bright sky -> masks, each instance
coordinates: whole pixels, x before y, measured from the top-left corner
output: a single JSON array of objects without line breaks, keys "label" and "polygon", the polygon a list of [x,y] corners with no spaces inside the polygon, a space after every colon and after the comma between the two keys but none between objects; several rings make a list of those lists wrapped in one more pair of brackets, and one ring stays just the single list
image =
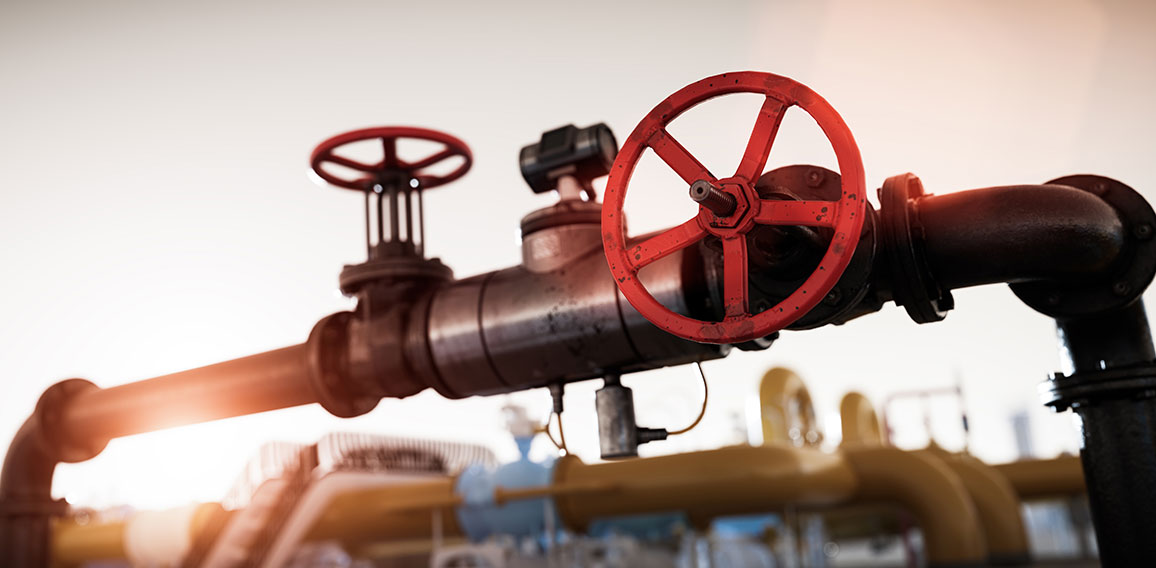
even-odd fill
[{"label": "bright sky", "polygon": [[[471,144],[476,165],[465,179],[427,196],[428,246],[462,277],[518,263],[517,220],[551,198],[531,195],[517,170],[517,150],[554,126],[606,121],[622,139],[654,104],[691,81],[730,70],[755,69],[790,76],[817,90],[840,112],[858,139],[870,188],[896,173],[915,172],[932,192],[1014,183],[1035,183],[1077,172],[1114,176],[1156,200],[1151,137],[1156,128],[1156,7],[1146,3],[1054,2],[750,2],[412,3],[354,2],[190,2],[5,2],[0,9],[0,162],[4,177],[0,207],[0,448],[5,445],[47,385],[74,375],[108,386],[298,343],[320,317],[351,306],[335,289],[340,265],[363,259],[360,198],[348,192],[317,188],[304,173],[309,152],[321,139],[349,129],[384,124],[418,125],[448,131]],[[1058,366],[1052,325],[999,286],[956,293],[957,309],[941,324],[917,326],[895,307],[839,328],[788,334],[770,350],[706,364],[713,401],[701,428],[683,437],[645,449],[649,454],[707,448],[738,441],[758,379],[769,365],[792,366],[806,379],[832,439],[837,437],[837,403],[853,387],[879,402],[891,391],[963,383],[973,427],[972,450],[995,462],[1014,458],[1010,415],[1027,410],[1041,455],[1078,448],[1071,419],[1040,407],[1035,385]],[[490,443],[506,457],[513,452],[498,411],[507,397],[448,401],[428,393],[404,401],[385,401],[369,416],[342,421],[313,406],[118,440],[93,462],[59,467],[56,492],[82,504],[159,507],[220,498],[263,440],[311,441],[333,430],[368,431]],[[740,98],[698,109],[673,131],[708,164],[736,162],[755,112]],[[696,414],[701,390],[692,366],[632,376],[641,424],[679,428]],[[640,172],[628,211],[635,232],[683,221],[685,204],[659,173]],[[771,164],[830,163],[830,149],[804,116],[788,117]],[[566,412],[567,439],[583,458],[597,458],[592,383],[571,388]],[[938,406],[932,428],[945,446],[961,443],[950,405]],[[905,446],[924,444],[917,413],[901,415]],[[537,391],[511,397],[544,416],[549,397]]]}]

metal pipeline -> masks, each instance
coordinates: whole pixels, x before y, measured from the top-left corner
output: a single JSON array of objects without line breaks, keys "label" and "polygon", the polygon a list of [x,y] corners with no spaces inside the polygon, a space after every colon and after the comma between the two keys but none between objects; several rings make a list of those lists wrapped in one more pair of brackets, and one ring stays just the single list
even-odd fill
[{"label": "metal pipeline", "polygon": [[1062,497],[1084,494],[1086,490],[1083,471],[1080,458],[1075,456],[1062,456],[1057,458],[1036,460],[1024,460],[991,466],[1007,479],[1021,499],[1036,499]]},{"label": "metal pipeline", "polygon": [[555,466],[555,484],[597,485],[604,484],[614,489],[604,492],[560,497],[556,499],[558,514],[567,527],[582,530],[596,519],[626,515],[676,511],[683,511],[692,523],[703,528],[717,516],[765,512],[789,505],[820,507],[845,502],[854,495],[857,484],[853,471],[842,457],[809,449],[777,445],[757,447],[732,447],[709,451],[585,465],[576,458],[564,458]]},{"label": "metal pipeline", "polygon": [[1026,529],[1021,512],[1022,504],[1015,490],[1007,478],[994,468],[971,456],[960,454],[950,454],[937,447],[923,452],[941,460],[958,476],[974,503],[983,528],[989,554],[989,562],[993,565],[1025,565],[1031,562],[1031,552]]},{"label": "metal pipeline", "polygon": [[854,391],[846,393],[841,400],[840,409],[842,437],[841,446],[858,444],[871,445],[884,445],[879,418],[871,402],[862,394]]},{"label": "metal pipeline", "polygon": [[938,283],[945,288],[953,289],[992,283],[1012,283],[1033,280],[1065,280],[1090,278],[1103,273],[1119,258],[1125,244],[1124,226],[1113,207],[1095,195],[1075,188],[1057,185],[1022,185],[985,188],[941,195],[928,195],[914,201],[914,212],[922,235],[928,264]]},{"label": "metal pipeline", "polygon": [[[368,325],[357,327],[361,334],[404,328],[395,338],[376,338],[374,360],[400,361],[396,375],[370,365],[341,367],[349,376],[328,373],[308,344],[110,389],[78,393],[74,400],[62,401],[41,422],[51,425],[52,435],[36,434],[43,427],[29,428],[34,445],[16,440],[9,451],[0,496],[38,493],[15,482],[37,476],[37,485],[50,486],[53,460],[65,459],[48,453],[45,467],[34,466],[32,446],[99,445],[99,439],[316,402],[335,412],[334,391],[392,379],[413,381],[415,388],[432,387],[451,397],[521,390],[560,381],[590,379],[608,370],[633,371],[723,356],[727,348],[674,340],[642,319],[618,295],[596,246],[568,266],[539,273],[519,267],[453,283],[420,298],[401,298],[392,305],[410,305],[404,327]],[[983,189],[910,200],[927,265],[940,286],[954,288],[996,282],[1040,280],[1083,281],[1101,275],[1120,264],[1127,234],[1118,208],[1091,193],[1059,185]],[[702,257],[689,249],[653,265],[649,289],[673,309],[696,310],[689,302],[707,297]],[[329,354],[338,365],[362,360],[366,337],[350,331],[345,353]],[[367,411],[387,389],[349,393],[370,403],[354,405],[355,414]],[[1138,294],[1152,277],[1125,285],[1125,295]],[[1102,414],[1091,408],[1082,411],[1086,425],[1101,422]],[[0,514],[10,517],[15,505],[6,505]],[[13,467],[29,468],[29,472],[8,474]]]},{"label": "metal pipeline", "polygon": [[823,440],[810,394],[803,380],[794,371],[781,367],[776,367],[767,371],[761,380],[759,389],[760,413],[764,445],[770,445],[777,442],[797,446],[816,446]]},{"label": "metal pipeline", "polygon": [[257,413],[317,402],[311,385],[308,345],[299,345],[151,379],[83,393],[64,403],[61,418],[64,434],[71,439],[90,438],[109,439],[171,427]]},{"label": "metal pipeline", "polygon": [[922,530],[929,561],[934,565],[969,566],[982,566],[988,562],[988,550],[979,514],[966,488],[955,473],[939,459],[890,447],[854,446],[840,449],[858,482],[855,498],[856,502],[895,502],[917,517]]},{"label": "metal pipeline", "polygon": [[[572,455],[558,461],[551,486],[495,489],[495,503],[552,496],[561,522],[569,529],[583,531],[592,521],[627,515],[680,511],[696,526],[705,527],[715,517],[774,511],[789,505],[818,508],[889,502],[897,503],[914,513],[924,534],[929,562],[934,566],[982,565],[989,560],[978,514],[960,480],[939,460],[890,448],[858,448],[833,454],[780,445],[759,447],[735,447],[685,454],[586,465]],[[438,524],[443,538],[454,539],[464,535],[454,511],[464,500],[455,493],[455,478],[441,477],[348,492],[334,499],[314,522],[305,540],[336,539],[353,547],[377,541],[409,541],[431,539]],[[117,541],[117,527],[75,526],[55,539],[56,554],[75,560],[85,551],[104,555],[124,549]],[[61,550],[74,545],[84,550]]]}]

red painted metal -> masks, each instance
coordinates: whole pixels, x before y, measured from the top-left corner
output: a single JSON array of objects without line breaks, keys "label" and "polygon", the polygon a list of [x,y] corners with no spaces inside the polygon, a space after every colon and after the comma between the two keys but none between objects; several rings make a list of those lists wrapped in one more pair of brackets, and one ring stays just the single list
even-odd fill
[{"label": "red painted metal", "polygon": [[[329,183],[344,188],[367,191],[387,177],[402,174],[417,180],[422,188],[427,189],[448,183],[462,177],[472,165],[472,154],[465,142],[449,134],[423,128],[409,127],[377,127],[357,130],[341,134],[324,141],[316,147],[311,156],[311,167],[316,174]],[[383,160],[375,164],[367,164],[336,154],[336,149],[348,144],[375,139],[382,141]],[[397,153],[397,141],[406,138],[437,142],[443,144],[445,148],[423,159],[409,162],[401,160]],[[454,157],[461,157],[465,160],[455,169],[448,174],[438,175],[423,173],[426,169]],[[365,174],[355,179],[341,177],[327,170],[322,166],[327,163],[335,164]]]},{"label": "red painted metal", "polygon": [[[761,72],[738,72],[709,77],[681,89],[659,104],[644,118],[626,140],[615,161],[606,188],[602,214],[603,243],[609,266],[623,295],[650,322],[679,337],[705,343],[736,343],[764,337],[791,324],[818,304],[837,282],[853,255],[865,217],[865,182],[860,153],[849,129],[829,103],[807,87],[788,78]],[[834,148],[842,180],[842,197],[836,201],[786,201],[761,199],[753,187],[763,170],[785,110],[793,106],[800,107],[814,118]],[[628,247],[623,222],[623,206],[629,181],[641,155],[649,147],[689,185],[703,179],[735,198],[737,205],[729,215],[721,217],[702,205],[697,216],[675,227]],[[785,301],[754,315],[749,308],[746,234],[757,225],[799,225],[829,228],[835,233],[816,270]],[[756,93],[766,95],[738,169],[732,177],[718,179],[665,130],[667,125],[684,112],[708,99],[732,93]],[[710,234],[722,239],[724,266],[723,271],[724,319],[718,322],[698,320],[676,313],[658,302],[640,282],[638,272],[648,264],[694,244]]]}]

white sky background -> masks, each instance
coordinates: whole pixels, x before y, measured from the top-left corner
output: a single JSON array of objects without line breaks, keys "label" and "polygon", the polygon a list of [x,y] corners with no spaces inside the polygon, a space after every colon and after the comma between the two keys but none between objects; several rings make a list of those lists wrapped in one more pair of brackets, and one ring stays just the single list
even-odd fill
[{"label": "white sky background", "polygon": [[[1156,201],[1151,157],[1156,126],[1156,6],[1142,3],[1058,2],[661,2],[647,7],[628,2],[427,2],[402,5],[383,2],[3,2],[0,7],[0,429],[3,448],[45,387],[74,375],[108,386],[299,343],[319,317],[351,306],[335,289],[340,266],[363,259],[361,200],[354,193],[316,187],[305,175],[308,154],[318,141],[345,130],[388,123],[446,130],[471,144],[476,165],[463,180],[426,196],[428,246],[462,277],[518,263],[517,232],[519,217],[553,199],[532,194],[518,175],[517,150],[558,124],[608,122],[622,141],[650,108],[679,87],[709,75],[748,68],[791,76],[818,91],[843,115],[859,143],[871,189],[898,172],[914,171],[932,192],[1043,181],[1075,172],[1117,177]],[[879,402],[891,391],[963,383],[972,424],[972,450],[994,462],[1015,457],[1010,414],[1027,409],[1043,456],[1078,448],[1071,419],[1041,408],[1035,385],[1058,365],[1052,323],[1019,303],[1004,285],[956,292],[957,308],[942,324],[916,326],[895,306],[840,328],[786,334],[771,350],[706,364],[713,401],[702,427],[684,437],[643,449],[648,453],[693,450],[736,442],[760,375],[772,364],[793,367],[807,380],[830,438],[838,438],[837,403],[853,387]],[[83,504],[159,507],[220,497],[261,442],[272,439],[310,441],[333,430],[370,431],[490,443],[506,457],[513,453],[498,412],[506,397],[449,401],[427,393],[405,401],[386,400],[370,415],[344,422],[313,406],[118,440],[93,462],[58,468],[57,492]],[[692,366],[631,376],[643,425],[680,428],[697,413],[701,389]],[[709,164],[737,161],[754,116],[738,101],[705,106],[673,131]],[[685,187],[641,172],[628,211],[636,231],[682,221]],[[771,163],[829,163],[831,151],[807,121],[793,116],[778,139]],[[597,458],[592,383],[571,387],[566,412],[567,439],[583,458]],[[950,403],[935,408],[934,432],[947,447],[962,443]],[[915,412],[901,415],[905,446],[925,444]],[[544,415],[549,397],[537,391],[512,397]]]}]

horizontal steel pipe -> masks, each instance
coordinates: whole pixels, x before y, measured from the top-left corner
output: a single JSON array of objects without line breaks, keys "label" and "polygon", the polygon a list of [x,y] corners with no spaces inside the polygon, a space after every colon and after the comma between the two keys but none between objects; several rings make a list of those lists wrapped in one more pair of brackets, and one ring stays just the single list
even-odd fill
[{"label": "horizontal steel pipe", "polygon": [[92,438],[107,439],[152,431],[164,428],[251,414],[313,403],[317,401],[311,384],[307,345],[298,345],[226,362],[119,386],[82,393],[66,402],[61,410],[62,434],[71,439]]},{"label": "horizontal steel pipe", "polygon": [[951,289],[994,283],[1012,283],[1033,280],[1067,280],[1093,277],[1104,272],[1120,255],[1125,243],[1124,225],[1112,206],[1095,195],[1075,188],[1057,185],[1024,185],[986,188],[919,198],[914,204],[918,228],[922,235],[928,264],[939,285]]}]

